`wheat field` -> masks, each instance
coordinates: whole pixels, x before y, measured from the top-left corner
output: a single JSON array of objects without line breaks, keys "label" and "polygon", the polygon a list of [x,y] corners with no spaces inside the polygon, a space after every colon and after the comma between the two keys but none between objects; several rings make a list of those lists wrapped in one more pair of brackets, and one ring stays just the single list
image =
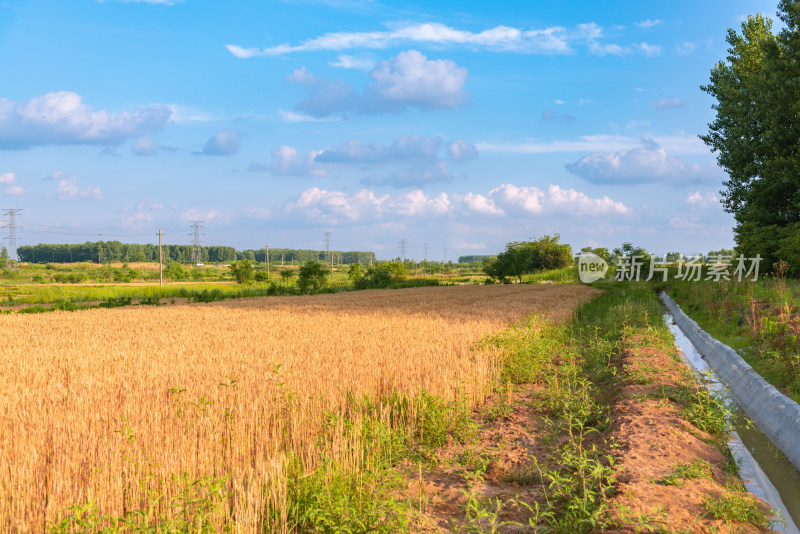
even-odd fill
[{"label": "wheat field", "polygon": [[[423,390],[447,398],[462,395],[479,404],[495,377],[497,358],[492,349],[475,347],[477,341],[530,313],[546,314],[558,321],[569,317],[577,304],[589,300],[598,292],[585,286],[503,285],[361,291],[317,296],[249,299],[208,304],[116,308],[0,317],[0,532],[41,532],[70,505],[94,501],[103,513],[120,515],[154,505],[162,507],[196,480],[224,479],[227,518],[234,518],[237,531],[285,530],[286,464],[292,457],[309,471],[319,462],[319,435],[327,414],[340,412],[347,395],[378,397],[400,391],[412,398]],[[340,431],[338,445],[326,451],[344,464],[357,465],[364,448],[352,442],[359,437]],[[278,510],[278,518],[265,528],[264,509]]]}]

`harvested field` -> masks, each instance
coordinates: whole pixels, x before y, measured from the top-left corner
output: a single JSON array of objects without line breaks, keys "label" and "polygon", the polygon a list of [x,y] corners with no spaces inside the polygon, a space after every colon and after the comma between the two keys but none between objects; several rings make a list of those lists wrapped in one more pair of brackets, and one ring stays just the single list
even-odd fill
[{"label": "harvested field", "polygon": [[[251,299],[203,305],[110,309],[0,316],[0,367],[0,512],[0,531],[40,532],[69,505],[95,500],[102,513],[118,515],[154,507],[156,513],[168,513],[177,498],[221,487],[226,506],[212,514],[214,522],[234,522],[241,531],[253,531],[259,523],[279,532],[286,522],[287,471],[299,462],[303,470],[313,469],[323,455],[356,468],[370,448],[336,421],[348,396],[377,398],[399,392],[409,398],[409,412],[413,415],[415,397],[423,390],[447,398],[462,396],[475,405],[481,402],[495,376],[497,362],[491,349],[474,349],[477,340],[530,313],[546,314],[559,321],[571,317],[575,307],[599,292],[584,286],[538,286],[508,285],[365,291],[308,297]],[[319,435],[331,420],[333,438],[322,452]]]}]

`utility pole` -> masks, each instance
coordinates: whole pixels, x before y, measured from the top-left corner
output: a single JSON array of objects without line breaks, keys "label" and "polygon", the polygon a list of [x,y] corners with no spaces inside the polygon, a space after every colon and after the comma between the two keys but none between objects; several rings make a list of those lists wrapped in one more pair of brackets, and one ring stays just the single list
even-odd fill
[{"label": "utility pole", "polygon": [[18,261],[17,250],[18,239],[17,234],[17,229],[21,229],[17,222],[16,217],[23,209],[3,209],[4,219],[7,217],[9,222],[1,228],[7,228],[8,232],[6,238],[8,242],[7,252],[9,258],[12,258]]},{"label": "utility pole", "polygon": [[160,286],[163,286],[163,267],[162,244],[162,233],[160,228],[158,232],[159,242],[159,270]]},{"label": "utility pole", "polygon": [[407,239],[400,239],[399,242],[399,249],[401,261],[403,263],[405,263],[406,247]]},{"label": "utility pole", "polygon": [[193,233],[193,242],[192,244],[193,248],[192,253],[193,257],[193,261],[196,265],[202,262],[202,254],[200,236],[200,229],[202,228],[201,224],[205,221],[191,221],[192,225]]},{"label": "utility pole", "polygon": [[330,249],[330,237],[332,232],[324,232],[325,249],[328,257],[330,268],[331,281],[333,284],[333,261]]},{"label": "utility pole", "polygon": [[266,244],[265,259],[267,265],[268,281],[269,279],[270,272],[269,255],[269,243],[267,240]]}]

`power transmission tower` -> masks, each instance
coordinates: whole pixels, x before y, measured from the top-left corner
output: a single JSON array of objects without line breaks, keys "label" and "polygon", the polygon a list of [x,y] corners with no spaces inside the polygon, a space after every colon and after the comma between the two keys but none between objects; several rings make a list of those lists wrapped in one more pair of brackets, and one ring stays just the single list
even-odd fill
[{"label": "power transmission tower", "polygon": [[428,244],[426,241],[424,244],[424,254],[423,273],[425,270],[425,266],[428,262],[427,263],[428,248]]},{"label": "power transmission tower", "polygon": [[400,239],[399,242],[399,249],[401,261],[403,263],[405,263],[406,248],[407,240],[408,239]]},{"label": "power transmission tower", "polygon": [[8,242],[7,252],[9,258],[18,260],[17,253],[17,242],[18,244],[17,230],[23,228],[17,222],[16,216],[23,210],[21,209],[3,209],[4,219],[8,217],[8,223],[1,228],[8,228],[8,232],[6,238]]},{"label": "power transmission tower", "polygon": [[268,278],[269,279],[270,272],[269,255],[269,242],[267,241],[266,243],[265,260],[267,266],[267,270]]},{"label": "power transmission tower", "polygon": [[200,235],[200,229],[202,228],[201,224],[205,221],[191,221],[192,225],[193,233],[193,240],[192,244],[193,248],[192,253],[194,263],[198,264],[202,262],[202,253]]},{"label": "power transmission tower", "polygon": [[330,248],[330,237],[333,232],[324,232],[324,236],[325,246],[327,261],[329,262],[331,278],[331,282],[333,282],[333,267],[332,256]]}]

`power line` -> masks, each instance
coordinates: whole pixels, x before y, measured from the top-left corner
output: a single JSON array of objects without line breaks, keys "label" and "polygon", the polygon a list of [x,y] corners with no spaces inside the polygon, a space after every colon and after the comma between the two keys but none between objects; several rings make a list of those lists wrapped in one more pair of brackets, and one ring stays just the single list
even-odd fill
[{"label": "power line", "polygon": [[9,222],[2,227],[8,229],[7,237],[8,245],[7,249],[8,257],[17,260],[17,243],[19,239],[17,236],[17,228],[22,229],[21,225],[17,226],[16,217],[23,209],[3,209],[4,219],[8,217]]}]

